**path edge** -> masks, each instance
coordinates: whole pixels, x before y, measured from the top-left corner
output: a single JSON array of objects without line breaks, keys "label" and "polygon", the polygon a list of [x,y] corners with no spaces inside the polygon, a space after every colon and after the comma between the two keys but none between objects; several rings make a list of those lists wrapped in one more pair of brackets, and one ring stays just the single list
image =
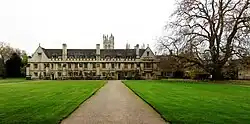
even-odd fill
[{"label": "path edge", "polygon": [[77,107],[73,109],[69,114],[64,117],[63,117],[59,120],[57,124],[61,124],[62,121],[67,118],[74,112],[83,104],[85,104],[83,103],[92,97],[92,96],[96,94],[99,90],[105,86],[105,83],[106,85],[108,81],[105,81],[100,87],[95,90],[84,100],[80,103],[78,104],[80,105],[75,106]]},{"label": "path edge", "polygon": [[137,96],[150,106],[152,109],[153,107],[153,111],[154,109],[160,116],[167,124],[172,124],[172,122],[163,117],[164,116],[160,113],[161,112],[157,110],[154,106],[144,99],[130,87],[122,80],[121,82],[131,91]]}]

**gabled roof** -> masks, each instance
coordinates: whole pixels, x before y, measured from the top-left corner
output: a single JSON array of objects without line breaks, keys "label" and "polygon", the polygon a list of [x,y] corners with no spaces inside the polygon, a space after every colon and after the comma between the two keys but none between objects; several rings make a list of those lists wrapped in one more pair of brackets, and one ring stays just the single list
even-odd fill
[{"label": "gabled roof", "polygon": [[[100,49],[100,54],[101,58],[109,57],[113,58],[118,57],[126,58],[127,57],[132,58],[136,58],[136,50],[134,49]],[[67,54],[68,58],[92,58],[96,56],[96,49],[67,49]],[[47,57],[50,58],[55,57],[62,56],[62,49],[48,49],[42,48]],[[143,52],[144,54],[145,49],[140,49],[139,51],[139,55],[142,56]]]}]

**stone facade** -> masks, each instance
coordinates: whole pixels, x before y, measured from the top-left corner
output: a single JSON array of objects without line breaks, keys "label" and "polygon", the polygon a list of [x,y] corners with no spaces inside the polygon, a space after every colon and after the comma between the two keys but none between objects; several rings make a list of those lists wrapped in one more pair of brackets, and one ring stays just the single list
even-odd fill
[{"label": "stone facade", "polygon": [[67,49],[67,45],[65,44],[62,45],[62,49],[46,49],[40,46],[37,49],[34,53],[28,60],[28,65],[26,69],[26,76],[32,79],[70,79],[73,77],[79,77],[80,79],[84,79],[87,77],[99,77],[100,79],[108,77],[112,79],[123,79],[127,77],[134,77],[137,75],[143,79],[155,79],[160,72],[158,66],[159,62],[152,51],[149,46],[144,49],[140,49],[138,44],[132,49],[114,49],[114,37],[112,34],[110,37],[103,35],[103,49],[100,48],[100,44],[96,44],[96,49]]}]

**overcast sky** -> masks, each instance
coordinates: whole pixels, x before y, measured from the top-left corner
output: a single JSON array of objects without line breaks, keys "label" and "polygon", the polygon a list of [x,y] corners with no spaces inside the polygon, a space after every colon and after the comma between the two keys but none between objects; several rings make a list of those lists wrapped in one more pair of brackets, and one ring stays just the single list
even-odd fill
[{"label": "overcast sky", "polygon": [[96,43],[100,43],[102,48],[102,35],[112,33],[115,38],[115,48],[125,48],[126,42],[130,43],[132,48],[137,43],[141,44],[143,43],[148,44],[153,48],[156,42],[156,38],[162,35],[163,28],[174,9],[174,0],[0,0],[0,41],[8,42],[11,46],[25,50],[30,54],[33,53],[40,43],[43,48],[62,48],[62,43],[66,43],[69,48],[95,48]]}]

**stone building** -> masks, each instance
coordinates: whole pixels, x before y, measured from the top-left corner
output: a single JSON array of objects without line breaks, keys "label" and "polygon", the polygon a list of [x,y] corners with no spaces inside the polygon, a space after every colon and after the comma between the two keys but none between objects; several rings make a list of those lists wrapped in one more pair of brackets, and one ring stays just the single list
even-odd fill
[{"label": "stone building", "polygon": [[156,59],[155,55],[152,51],[148,45],[145,49],[140,49],[138,44],[131,50],[128,46],[124,49],[114,49],[114,37],[111,33],[111,36],[103,35],[103,49],[100,48],[100,44],[96,44],[96,49],[67,49],[67,45],[65,44],[62,45],[62,49],[47,49],[39,46],[33,54],[28,60],[28,65],[26,69],[26,76],[32,79],[70,79],[75,78],[86,79],[86,77],[96,77],[102,79],[102,78],[121,79],[138,76],[144,79],[152,79],[156,78],[159,73],[158,65],[159,61]]}]

